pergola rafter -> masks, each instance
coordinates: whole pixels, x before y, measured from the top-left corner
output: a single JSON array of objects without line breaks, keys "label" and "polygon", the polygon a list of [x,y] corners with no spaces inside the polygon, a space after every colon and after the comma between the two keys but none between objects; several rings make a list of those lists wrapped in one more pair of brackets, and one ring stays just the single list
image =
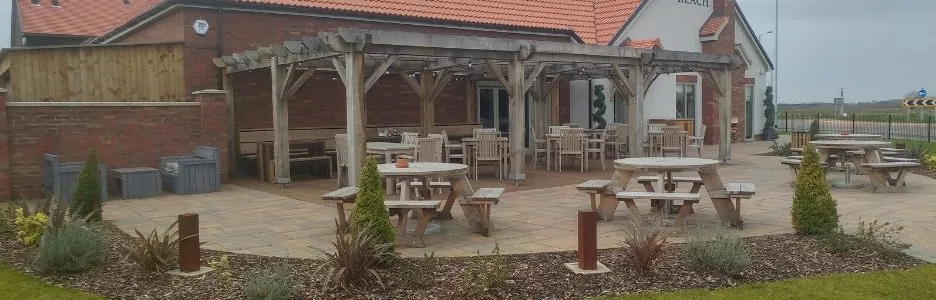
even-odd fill
[{"label": "pergola rafter", "polygon": [[[610,78],[618,91],[630,101],[631,141],[632,153],[639,153],[644,134],[643,100],[652,82],[661,74],[683,72],[700,72],[718,84],[721,106],[730,108],[730,70],[740,65],[740,59],[731,55],[718,55],[676,51],[640,49],[567,43],[444,35],[410,32],[351,29],[339,29],[334,32],[321,32],[318,37],[307,37],[213,59],[213,63],[227,74],[269,68],[273,77],[274,119],[277,177],[282,182],[288,182],[288,127],[286,123],[286,102],[316,70],[335,70],[346,88],[349,184],[356,185],[365,148],[363,105],[364,94],[373,87],[382,75],[396,73],[420,96],[424,134],[432,132],[434,125],[434,102],[454,75],[486,76],[490,74],[502,84],[510,97],[510,137],[518,137],[510,140],[511,168],[507,178],[518,181],[524,180],[525,95],[529,92],[534,96],[534,117],[548,115],[547,97],[561,78],[600,77]],[[728,157],[726,140],[730,140],[730,110],[720,111],[722,142],[720,156],[725,161]],[[542,134],[546,123],[540,117],[533,122],[538,134]],[[289,86],[288,79],[302,67],[306,70]],[[550,83],[545,82],[547,77],[554,78]]]}]

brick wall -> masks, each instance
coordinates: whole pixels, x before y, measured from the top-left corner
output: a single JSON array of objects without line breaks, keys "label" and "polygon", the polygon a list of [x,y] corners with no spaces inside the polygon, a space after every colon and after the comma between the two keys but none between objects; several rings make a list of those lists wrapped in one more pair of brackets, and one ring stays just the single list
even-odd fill
[{"label": "brick wall", "polygon": [[121,43],[136,43],[163,42],[184,41],[184,30],[188,27],[190,31],[191,26],[185,26],[182,10],[174,10],[165,16],[142,28],[119,41]]},{"label": "brick wall", "polygon": [[[226,154],[226,125],[215,123],[225,118],[226,112],[222,95],[221,102],[206,102],[200,105],[176,106],[5,106],[6,118],[2,124],[6,124],[8,130],[0,131],[9,135],[7,146],[9,153],[9,185],[2,185],[2,175],[0,175],[0,191],[9,190],[12,197],[40,197],[42,193],[41,157],[43,153],[56,153],[66,162],[86,160],[88,148],[96,148],[99,161],[111,168],[134,167],[158,167],[159,157],[190,154],[194,146],[203,145],[218,147]],[[222,159],[222,168],[226,171],[226,159]],[[0,171],[4,162],[0,159]],[[5,148],[0,145],[0,153]]]},{"label": "brick wall", "polygon": [[10,183],[10,163],[9,138],[8,125],[5,121],[7,118],[8,108],[6,105],[6,98],[8,94],[6,89],[0,87],[0,122],[0,135],[0,202],[6,199],[10,199],[11,194]]},{"label": "brick wall", "polygon": [[[713,0],[714,15],[728,15],[728,22],[718,36],[718,40],[702,42],[702,53],[708,53],[733,54],[735,50],[735,28],[736,16],[734,12],[735,0]],[[718,144],[720,131],[718,112],[718,99],[714,86],[703,80],[702,103],[702,118],[703,124],[708,126],[705,142],[709,144]],[[738,119],[738,136],[733,137],[733,141],[743,140],[744,129],[746,125],[744,99],[744,92],[745,78],[743,69],[731,71],[731,116]]]}]

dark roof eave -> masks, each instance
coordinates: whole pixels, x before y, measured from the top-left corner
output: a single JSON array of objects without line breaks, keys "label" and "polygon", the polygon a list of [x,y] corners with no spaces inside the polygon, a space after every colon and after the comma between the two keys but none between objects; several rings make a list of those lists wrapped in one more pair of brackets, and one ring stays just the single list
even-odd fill
[{"label": "dark roof eave", "polygon": [[387,20],[403,21],[434,22],[455,26],[473,26],[482,28],[508,30],[508,31],[520,29],[547,34],[558,34],[568,36],[578,42],[583,43],[582,39],[571,29],[559,29],[535,27],[518,26],[498,24],[467,22],[462,22],[438,19],[371,13],[358,13],[341,10],[330,9],[308,8],[286,5],[277,5],[262,3],[237,3],[195,0],[167,0],[161,2],[124,23],[105,33],[100,36],[87,41],[87,43],[98,43],[111,37],[127,30],[150,17],[177,4],[185,2],[194,3],[212,8],[224,8],[251,7],[272,8],[296,11],[297,12],[319,12],[354,16],[377,17]]}]

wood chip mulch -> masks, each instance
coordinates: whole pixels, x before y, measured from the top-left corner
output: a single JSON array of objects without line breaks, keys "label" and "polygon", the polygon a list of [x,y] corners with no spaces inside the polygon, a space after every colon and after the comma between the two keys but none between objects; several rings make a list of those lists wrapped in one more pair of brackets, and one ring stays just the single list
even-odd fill
[{"label": "wood chip mulch", "polygon": [[[316,273],[319,260],[287,258],[295,279],[299,283],[297,299],[411,299],[416,296],[422,299],[578,299],[602,295],[701,288],[712,289],[749,283],[827,274],[860,272],[908,268],[925,263],[909,256],[887,256],[860,250],[839,254],[828,253],[814,239],[793,234],[777,235],[748,238],[743,241],[752,254],[752,265],[737,278],[692,269],[686,263],[683,244],[669,244],[653,274],[638,274],[624,259],[620,249],[599,250],[599,260],[613,271],[598,275],[574,275],[562,264],[576,261],[575,252],[562,252],[503,256],[509,275],[498,286],[483,290],[477,275],[493,270],[492,256],[453,258],[439,258],[434,268],[420,268],[423,272],[414,271],[414,265],[426,263],[424,259],[404,259],[382,272],[386,290],[372,282],[364,283],[359,292],[347,292],[339,289],[322,293],[321,275]],[[85,273],[67,276],[43,276],[35,273],[31,265],[37,250],[17,243],[12,235],[0,233],[0,262],[39,277],[55,285],[77,288],[115,299],[244,299],[243,288],[248,274],[257,269],[273,266],[285,258],[268,257],[202,250],[203,266],[225,254],[229,256],[233,278],[224,280],[218,271],[195,277],[143,274],[139,268],[125,259],[126,252],[122,246],[134,239],[109,224],[105,227],[111,246],[106,264]]]}]

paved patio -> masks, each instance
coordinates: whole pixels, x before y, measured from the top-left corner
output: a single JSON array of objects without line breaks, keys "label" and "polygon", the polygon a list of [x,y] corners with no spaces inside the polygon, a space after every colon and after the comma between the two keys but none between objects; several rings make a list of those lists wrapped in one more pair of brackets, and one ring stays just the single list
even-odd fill
[{"label": "paved patio", "polygon": [[[273,256],[314,257],[321,255],[319,250],[330,251],[334,233],[335,208],[315,203],[322,185],[333,186],[333,181],[322,181],[314,188],[304,188],[301,184],[273,193],[232,185],[225,186],[222,192],[189,196],[173,195],[147,199],[108,201],[104,208],[105,217],[127,232],[152,230],[153,226],[165,227],[173,222],[177,214],[188,212],[200,213],[201,241],[206,242],[203,248]],[[588,207],[587,196],[576,191],[573,185],[581,181],[582,173],[569,171],[550,176],[551,187],[509,190],[492,212],[494,229],[490,238],[470,233],[457,205],[453,208],[454,221],[435,221],[441,225],[441,233],[425,237],[426,248],[400,248],[403,256],[419,256],[433,251],[439,256],[463,256],[489,252],[499,243],[502,253],[523,253],[574,250],[577,244],[576,221],[577,210]],[[859,219],[887,221],[906,226],[901,238],[914,245],[908,253],[936,263],[936,239],[932,239],[932,232],[936,232],[936,202],[932,201],[936,188],[936,180],[911,174],[907,179],[908,192],[897,194],[871,194],[868,189],[832,189],[833,196],[837,201],[842,223],[847,229],[854,229]],[[766,152],[768,142],[733,144],[733,160],[719,169],[722,179],[728,182],[754,182],[759,190],[754,198],[741,204],[745,225],[742,235],[753,236],[792,232],[789,212],[792,200],[791,176],[785,166],[779,165],[779,158],[750,155],[754,153]],[[621,206],[614,221],[598,223],[599,248],[619,247],[624,228],[628,225],[626,210]],[[689,226],[716,226],[717,216],[711,203],[706,195],[689,221]],[[611,178],[611,168],[607,171],[586,173],[595,178]],[[672,229],[670,241],[679,242],[683,240],[681,230]],[[845,178],[842,172],[832,172],[828,179],[839,180]],[[854,176],[853,180],[870,185],[866,176]],[[649,204],[641,203],[641,211],[649,214]],[[717,148],[710,147],[706,156],[713,157]],[[490,186],[489,179],[472,186]],[[627,190],[642,190],[639,186],[632,183]],[[563,186],[557,178],[569,177]]]}]

